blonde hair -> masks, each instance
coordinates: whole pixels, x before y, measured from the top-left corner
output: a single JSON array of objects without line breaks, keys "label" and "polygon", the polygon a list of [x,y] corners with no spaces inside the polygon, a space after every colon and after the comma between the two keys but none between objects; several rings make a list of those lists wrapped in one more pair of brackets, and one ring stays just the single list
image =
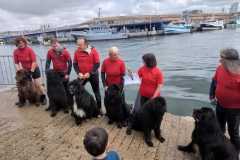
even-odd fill
[{"label": "blonde hair", "polygon": [[113,53],[118,53],[119,49],[117,47],[113,46],[114,47],[109,48],[108,52],[110,53],[108,54]]}]

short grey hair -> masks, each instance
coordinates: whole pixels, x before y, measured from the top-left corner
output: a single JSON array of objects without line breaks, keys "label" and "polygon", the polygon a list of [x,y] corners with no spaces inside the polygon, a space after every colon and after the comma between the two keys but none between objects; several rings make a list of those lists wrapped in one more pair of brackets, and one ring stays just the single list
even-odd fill
[{"label": "short grey hair", "polygon": [[226,49],[222,49],[220,52],[220,54],[223,59],[232,60],[239,60],[239,54],[237,50],[232,48],[224,48]]},{"label": "short grey hair", "polygon": [[109,53],[118,53],[119,49],[117,47],[113,46],[114,47],[109,48],[108,52],[109,50]]},{"label": "short grey hair", "polygon": [[229,71],[233,73],[240,74],[240,62],[239,55],[237,50],[232,48],[225,48],[220,51],[220,55],[222,59],[222,63],[225,68]]}]

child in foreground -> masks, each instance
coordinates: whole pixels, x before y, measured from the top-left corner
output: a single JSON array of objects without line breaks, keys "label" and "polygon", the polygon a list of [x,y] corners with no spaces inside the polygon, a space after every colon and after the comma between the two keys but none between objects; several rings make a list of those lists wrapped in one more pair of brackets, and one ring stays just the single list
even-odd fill
[{"label": "child in foreground", "polygon": [[106,151],[106,150],[108,143],[108,134],[105,129],[96,127],[97,128],[93,128],[87,131],[83,140],[84,146],[87,151],[92,157],[93,160],[120,160],[120,157],[117,152],[113,151]]}]

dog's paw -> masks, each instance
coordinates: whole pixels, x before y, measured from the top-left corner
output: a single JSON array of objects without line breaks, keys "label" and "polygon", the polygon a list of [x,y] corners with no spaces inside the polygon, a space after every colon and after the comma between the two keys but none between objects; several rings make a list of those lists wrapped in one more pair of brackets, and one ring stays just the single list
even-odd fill
[{"label": "dog's paw", "polygon": [[125,127],[127,126],[127,121],[123,121],[125,122],[122,122],[122,126]]},{"label": "dog's paw", "polygon": [[50,116],[53,117],[55,117],[57,113],[56,112],[52,112]]},{"label": "dog's paw", "polygon": [[64,110],[64,113],[67,114],[70,112],[68,110]]},{"label": "dog's paw", "polygon": [[75,122],[78,127],[81,123],[81,120],[77,120],[76,118]]},{"label": "dog's paw", "polygon": [[120,123],[119,123],[116,125],[118,126],[116,127],[121,129],[122,128],[122,124]]},{"label": "dog's paw", "polygon": [[39,107],[40,105],[40,103],[36,103],[36,107]]},{"label": "dog's paw", "polygon": [[146,143],[149,147],[153,147],[153,142],[149,141],[145,141]]},{"label": "dog's paw", "polygon": [[50,111],[50,107],[49,107],[44,110],[46,111]]},{"label": "dog's paw", "polygon": [[195,153],[196,152],[195,149],[191,148],[193,147],[187,146],[178,145],[177,149],[178,147],[178,150],[185,152],[191,153]]},{"label": "dog's paw", "polygon": [[108,124],[113,124],[113,122],[114,121],[110,120],[109,119]]},{"label": "dog's paw", "polygon": [[165,138],[161,137],[157,138],[161,143],[165,142]]},{"label": "dog's paw", "polygon": [[126,133],[127,135],[131,135],[132,131],[130,128],[127,128]]}]

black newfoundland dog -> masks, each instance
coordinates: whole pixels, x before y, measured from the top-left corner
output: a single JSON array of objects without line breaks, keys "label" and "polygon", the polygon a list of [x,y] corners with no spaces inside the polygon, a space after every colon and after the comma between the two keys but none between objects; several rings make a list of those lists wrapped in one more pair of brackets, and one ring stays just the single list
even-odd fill
[{"label": "black newfoundland dog", "polygon": [[38,107],[40,104],[40,100],[41,92],[40,88],[39,88],[33,83],[31,75],[29,72],[29,71],[24,70],[20,70],[16,72],[16,78],[15,76],[16,82],[16,83],[18,91],[19,102],[16,104],[20,107],[25,106],[23,105],[27,102],[25,101],[28,100],[30,104],[36,104]]},{"label": "black newfoundland dog", "polygon": [[215,116],[214,111],[210,108],[202,107],[204,108],[194,110],[193,113],[193,117],[195,121],[195,127],[192,133],[192,141],[186,146],[178,146],[178,149],[185,152],[189,152],[195,153],[196,151],[195,145],[199,148],[199,149],[201,157],[203,160],[238,160],[238,155],[234,147],[229,140],[225,136],[222,132]]},{"label": "black newfoundland dog", "polygon": [[68,106],[67,95],[63,84],[63,80],[58,73],[53,70],[48,70],[47,72],[46,70],[47,82],[47,94],[49,98],[49,105],[48,109],[51,110],[51,117],[52,117],[56,116],[57,112],[61,109],[65,110],[64,111],[64,113],[68,113]]},{"label": "black newfoundland dog", "polygon": [[166,140],[162,137],[160,128],[161,124],[164,114],[166,111],[166,100],[162,97],[158,97],[148,101],[140,108],[138,112],[133,114],[131,119],[131,123],[129,123],[127,131],[127,134],[131,134],[131,130],[132,128],[136,130],[143,131],[144,135],[144,139],[147,145],[149,146],[153,146],[153,143],[151,139],[151,133],[153,129],[155,134],[155,135],[158,140],[162,143]]},{"label": "black newfoundland dog", "polygon": [[69,87],[70,93],[71,94],[74,96],[75,102],[72,108],[72,112],[71,115],[75,118],[75,122],[78,126],[84,119],[89,119],[93,117],[97,117],[98,116],[100,112],[97,106],[97,104],[93,96],[85,89],[83,85],[82,86],[83,81],[79,79],[75,79],[69,83]]},{"label": "black newfoundland dog", "polygon": [[109,122],[107,123],[111,124],[116,121],[118,128],[120,128],[125,125],[127,120],[129,116],[129,114],[126,108],[127,107],[125,103],[122,95],[122,91],[120,87],[117,85],[113,85],[109,86],[105,93],[104,102],[106,109],[106,114],[109,119]]}]

